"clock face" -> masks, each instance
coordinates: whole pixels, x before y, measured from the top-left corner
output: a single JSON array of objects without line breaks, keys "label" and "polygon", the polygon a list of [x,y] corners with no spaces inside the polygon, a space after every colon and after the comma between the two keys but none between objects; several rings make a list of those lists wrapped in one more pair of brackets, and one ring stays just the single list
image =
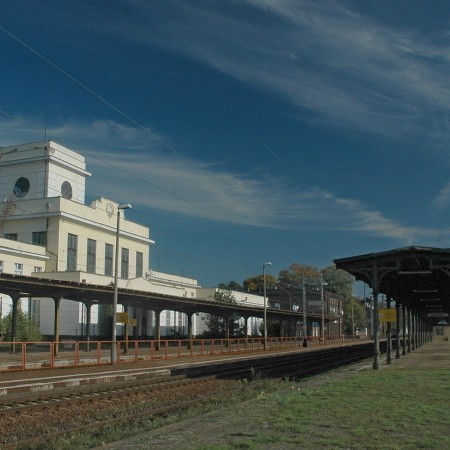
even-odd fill
[{"label": "clock face", "polygon": [[16,182],[14,186],[13,191],[15,195],[17,198],[21,198],[25,197],[28,192],[30,187],[30,183],[28,179],[24,177],[20,177]]},{"label": "clock face", "polygon": [[71,184],[67,181],[64,181],[61,186],[61,194],[63,198],[70,199],[72,198],[72,188]]}]

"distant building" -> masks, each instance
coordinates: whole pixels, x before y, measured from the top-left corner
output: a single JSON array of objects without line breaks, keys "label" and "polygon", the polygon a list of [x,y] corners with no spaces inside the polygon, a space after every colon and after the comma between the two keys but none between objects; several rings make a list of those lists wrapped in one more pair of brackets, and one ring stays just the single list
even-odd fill
[{"label": "distant building", "polygon": [[[325,336],[337,336],[342,334],[342,327],[343,307],[345,298],[337,294],[324,290],[323,293],[323,305],[322,302],[320,289],[310,288],[305,289],[304,293],[302,289],[297,288],[287,289],[276,288],[266,290],[269,298],[269,306],[276,309],[286,310],[301,314],[303,311],[303,303],[305,303],[307,314],[321,315],[323,307],[324,316],[336,316],[335,320],[325,321]],[[313,336],[320,336],[320,318],[315,321],[308,321],[308,335]],[[300,334],[302,326],[295,325],[297,334]],[[286,324],[287,328],[292,325]],[[298,322],[302,322],[301,318]],[[286,331],[291,332],[291,330]]]}]

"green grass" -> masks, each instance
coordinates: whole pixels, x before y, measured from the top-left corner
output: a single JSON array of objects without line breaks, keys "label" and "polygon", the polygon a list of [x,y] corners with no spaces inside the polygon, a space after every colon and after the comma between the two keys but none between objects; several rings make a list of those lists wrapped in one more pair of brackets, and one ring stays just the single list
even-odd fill
[{"label": "green grass", "polygon": [[[339,379],[331,379],[318,387],[302,388],[302,382],[289,384],[289,388],[267,396],[266,401],[271,403],[270,413],[271,421],[270,433],[260,432],[256,438],[245,437],[245,448],[268,448],[270,442],[274,442],[275,436],[278,443],[277,448],[283,448],[282,444],[296,444],[300,447],[314,448],[357,449],[450,448],[450,409],[447,404],[450,397],[450,372],[442,369],[412,370],[394,370],[360,372],[349,378]],[[239,448],[244,442],[235,442],[230,448]]]}]

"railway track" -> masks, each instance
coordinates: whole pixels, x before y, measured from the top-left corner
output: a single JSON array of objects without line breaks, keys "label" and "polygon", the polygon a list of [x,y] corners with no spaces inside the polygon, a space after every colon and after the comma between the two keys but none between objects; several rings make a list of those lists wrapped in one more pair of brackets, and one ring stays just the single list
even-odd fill
[{"label": "railway track", "polygon": [[24,447],[33,448],[33,444],[66,435],[72,435],[88,430],[94,432],[100,428],[113,427],[140,421],[148,421],[210,402],[220,402],[221,397],[229,396],[243,389],[242,379],[255,380],[266,378],[287,378],[296,379],[308,376],[369,357],[371,349],[364,346],[356,346],[303,353],[214,365],[200,368],[174,370],[175,375],[151,379],[132,380],[104,385],[87,386],[23,396],[14,396],[0,400],[0,448],[5,449]]}]

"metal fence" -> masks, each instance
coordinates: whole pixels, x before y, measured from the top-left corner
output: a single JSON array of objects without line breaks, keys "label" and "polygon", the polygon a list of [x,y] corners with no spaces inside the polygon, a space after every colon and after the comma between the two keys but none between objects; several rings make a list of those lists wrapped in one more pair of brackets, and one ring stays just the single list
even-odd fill
[{"label": "metal fence", "polygon": [[[144,361],[164,360],[230,354],[239,354],[249,352],[264,352],[264,338],[205,339],[142,340],[98,341],[22,342],[0,342],[0,372],[11,371],[19,371],[73,367],[108,365],[113,363],[111,347],[116,346],[117,364]],[[305,337],[267,337],[267,351],[274,350],[291,349],[310,346],[320,346],[345,340],[355,340],[353,336],[331,336],[323,341],[317,336]]]}]

